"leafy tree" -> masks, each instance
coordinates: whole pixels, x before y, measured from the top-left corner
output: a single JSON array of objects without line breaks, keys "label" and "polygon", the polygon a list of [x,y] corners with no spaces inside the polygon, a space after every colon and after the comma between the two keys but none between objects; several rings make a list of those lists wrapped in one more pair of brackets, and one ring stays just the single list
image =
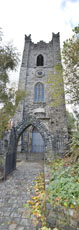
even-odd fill
[{"label": "leafy tree", "polygon": [[72,137],[72,143],[70,145],[70,152],[69,153],[74,160],[75,161],[79,160],[79,131],[78,131],[74,132],[74,133]]},{"label": "leafy tree", "polygon": [[55,106],[53,107],[57,107],[63,104],[64,102],[64,94],[63,79],[63,68],[61,64],[62,63],[59,63],[55,65],[54,68],[54,73],[50,73],[48,80],[48,85],[50,94],[52,98],[52,101],[50,105]]},{"label": "leafy tree", "polygon": [[64,43],[63,47],[62,58],[63,56],[64,70],[64,76],[65,82],[66,92],[68,95],[68,99],[69,103],[75,104],[73,105],[79,104],[79,26],[78,26],[76,27],[75,27],[73,31],[73,35],[72,38],[67,39]]},{"label": "leafy tree", "polygon": [[73,132],[75,128],[75,119],[73,113],[70,113],[67,109],[66,113],[67,119],[67,126],[68,130],[69,138],[72,137]]},{"label": "leafy tree", "polygon": [[78,108],[76,108],[74,107],[73,111],[75,115],[76,123],[76,128],[78,132],[79,130],[79,112]]},{"label": "leafy tree", "polygon": [[4,130],[7,129],[8,129],[8,123],[9,121],[13,116],[16,110],[16,108],[18,105],[18,104],[24,95],[24,92],[20,91],[17,91],[13,88],[9,86],[10,81],[9,80],[9,75],[10,71],[16,70],[17,66],[19,62],[19,54],[16,48],[10,43],[6,45],[3,44],[2,33],[0,29],[0,137],[1,137]]}]

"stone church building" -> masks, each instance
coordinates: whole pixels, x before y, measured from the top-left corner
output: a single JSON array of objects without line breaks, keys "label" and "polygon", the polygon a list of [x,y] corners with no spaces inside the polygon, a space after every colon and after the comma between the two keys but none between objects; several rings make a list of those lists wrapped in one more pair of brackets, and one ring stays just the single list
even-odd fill
[{"label": "stone church building", "polygon": [[[17,154],[21,154],[18,156],[23,156],[27,159],[43,159],[46,152],[47,152],[48,156],[50,151],[52,155],[55,154],[62,154],[66,146],[67,140],[67,133],[66,114],[64,94],[63,92],[63,102],[57,106],[53,106],[52,101],[53,99],[50,93],[50,84],[48,84],[48,80],[51,73],[53,79],[54,67],[55,65],[61,62],[59,58],[60,46],[60,38],[59,33],[56,34],[52,33],[52,40],[48,43],[41,41],[36,44],[33,43],[31,39],[31,35],[27,36],[25,34],[25,41],[23,54],[20,72],[19,81],[19,89],[26,91],[26,95],[24,100],[20,104],[16,113],[14,121],[16,127],[19,127],[20,123],[20,128],[23,121],[28,124],[24,126],[22,133],[20,133],[17,150]],[[62,85],[62,86],[64,90],[64,85]],[[51,151],[48,150],[51,149]]]}]

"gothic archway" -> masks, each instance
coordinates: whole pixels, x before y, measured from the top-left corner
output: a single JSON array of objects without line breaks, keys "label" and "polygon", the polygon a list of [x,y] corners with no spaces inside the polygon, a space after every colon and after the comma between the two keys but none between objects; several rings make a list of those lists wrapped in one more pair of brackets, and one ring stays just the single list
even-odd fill
[{"label": "gothic archway", "polygon": [[8,173],[10,173],[10,171],[14,170],[15,166],[16,168],[16,153],[18,141],[20,137],[24,131],[26,129],[31,125],[36,128],[37,128],[38,131],[41,135],[44,141],[45,149],[45,155],[46,159],[48,155],[48,159],[50,157],[50,153],[52,153],[52,158],[54,157],[53,154],[52,146],[52,142],[53,138],[51,132],[50,134],[48,130],[45,126],[42,122],[43,121],[41,121],[33,115],[30,115],[28,114],[27,118],[21,122],[15,127],[12,129],[9,142],[8,151],[8,155],[12,156],[11,160],[15,162],[14,165],[14,166],[13,170],[10,166],[10,169]]},{"label": "gothic archway", "polygon": [[51,134],[43,123],[40,119],[36,118],[36,116],[32,115],[30,115],[28,114],[27,118],[21,122],[15,127],[16,138],[16,142],[17,142],[20,136],[26,128],[27,128],[31,125],[34,127],[36,127],[43,138],[44,139],[45,147],[45,151],[50,148],[52,149],[52,143]]}]

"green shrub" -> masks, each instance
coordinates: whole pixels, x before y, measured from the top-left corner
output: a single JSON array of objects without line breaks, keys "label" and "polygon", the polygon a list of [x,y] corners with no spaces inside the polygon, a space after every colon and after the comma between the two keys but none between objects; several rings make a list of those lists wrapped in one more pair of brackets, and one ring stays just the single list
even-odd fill
[{"label": "green shrub", "polygon": [[70,153],[69,153],[75,162],[76,161],[77,161],[79,157],[79,132],[78,131],[74,133],[72,139],[72,143],[70,143]]},{"label": "green shrub", "polygon": [[64,166],[64,161],[60,160],[58,164],[58,161],[53,164],[53,169],[51,169],[51,179],[48,188],[48,194],[49,200],[54,207],[58,205],[62,205],[63,206],[72,208],[77,207],[79,206],[79,174],[78,163],[74,164],[75,165]]}]

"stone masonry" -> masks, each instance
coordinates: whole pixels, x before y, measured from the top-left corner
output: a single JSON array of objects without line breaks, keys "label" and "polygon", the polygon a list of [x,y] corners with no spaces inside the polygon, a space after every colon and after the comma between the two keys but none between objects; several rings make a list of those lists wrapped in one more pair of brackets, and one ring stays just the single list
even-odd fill
[{"label": "stone masonry", "polygon": [[[31,39],[31,35],[27,36],[25,34],[25,41],[23,54],[19,80],[19,89],[24,90],[26,91],[26,95],[25,98],[20,104],[16,113],[14,120],[15,126],[20,122],[21,122],[26,119],[28,115],[33,116],[34,116],[40,120],[44,125],[50,134],[50,135],[52,139],[52,147],[53,151],[57,154],[58,153],[60,154],[64,152],[65,146],[67,142],[67,132],[66,115],[65,102],[64,98],[62,104],[60,103],[58,107],[53,106],[51,102],[52,102],[53,98],[52,98],[51,93],[50,95],[48,80],[51,73],[53,79],[54,70],[54,66],[59,63],[61,63],[61,60],[59,59],[60,45],[60,38],[59,33],[56,34],[52,33],[52,40],[48,43],[41,41],[36,44],[33,43]],[[35,133],[33,135],[33,132],[34,126],[30,125],[28,126],[31,126],[26,128],[23,132],[19,140],[18,145],[17,151],[20,152],[32,152],[33,150],[33,138],[35,138]],[[38,131],[38,124],[34,127],[37,128],[36,132]],[[63,99],[64,97],[64,92],[63,94]],[[41,136],[40,138],[40,143],[41,141]],[[64,86],[61,87],[64,89]],[[34,140],[34,145],[35,143],[35,139]],[[38,87],[42,87],[42,89],[40,88]],[[43,139],[43,134],[42,137]]]}]

